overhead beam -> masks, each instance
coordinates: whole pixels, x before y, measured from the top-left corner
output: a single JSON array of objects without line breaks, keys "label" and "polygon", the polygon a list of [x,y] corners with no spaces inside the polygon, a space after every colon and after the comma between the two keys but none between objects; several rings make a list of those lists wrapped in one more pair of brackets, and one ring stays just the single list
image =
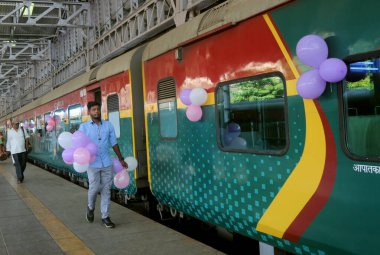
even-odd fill
[{"label": "overhead beam", "polygon": [[[0,26],[10,26],[14,27],[25,26],[50,27],[66,27],[70,28],[81,27],[90,27],[90,4],[86,2],[66,2],[44,1],[8,1],[6,2],[0,2],[0,6],[6,6],[14,8],[7,13],[0,13]],[[42,11],[36,14],[34,11],[34,15],[30,10],[32,5],[34,10],[37,9]],[[52,21],[57,20],[54,22],[43,22],[48,18]],[[61,13],[65,13],[65,18]]]}]

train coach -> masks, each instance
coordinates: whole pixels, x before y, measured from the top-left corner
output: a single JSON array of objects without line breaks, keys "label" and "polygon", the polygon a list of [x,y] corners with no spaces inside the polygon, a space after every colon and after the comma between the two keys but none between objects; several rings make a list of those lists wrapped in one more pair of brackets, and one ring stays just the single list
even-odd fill
[{"label": "train coach", "polygon": [[[33,150],[29,158],[77,175],[71,168],[63,164],[55,138],[62,131],[75,130],[79,123],[88,119],[86,103],[92,100],[102,102],[102,115],[114,124],[123,155],[134,155],[140,163],[129,186],[124,191],[129,197],[149,190],[159,202],[159,209],[170,208],[174,215],[178,212],[296,254],[377,254],[377,238],[380,234],[380,225],[377,219],[378,201],[380,165],[380,134],[377,129],[380,125],[380,59],[378,26],[375,18],[380,2],[373,0],[359,2],[351,0],[334,2],[325,0],[311,1],[261,1],[226,1],[179,27],[76,78],[15,112],[12,116],[28,124],[33,134]],[[301,37],[315,33],[325,39],[329,50],[329,57],[343,59],[348,73],[341,82],[328,82],[323,94],[314,100],[302,98],[295,87],[299,78],[310,69],[297,58],[296,47]],[[180,99],[186,89],[192,93],[196,88],[208,92],[203,106],[195,107]],[[45,119],[52,115],[59,115],[62,120],[51,132],[45,132]]]}]

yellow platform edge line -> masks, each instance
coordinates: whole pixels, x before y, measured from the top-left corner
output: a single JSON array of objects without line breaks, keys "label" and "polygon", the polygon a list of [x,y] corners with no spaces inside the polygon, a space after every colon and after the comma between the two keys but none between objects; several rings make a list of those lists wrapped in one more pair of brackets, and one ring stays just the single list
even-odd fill
[{"label": "yellow platform edge line", "polygon": [[86,254],[90,255],[95,254],[91,249],[86,246],[86,244],[73,233],[46,207],[42,203],[38,198],[33,195],[23,184],[17,184],[15,179],[12,174],[5,170],[0,168],[0,173],[4,176],[7,181],[13,188],[20,197],[31,210],[37,219],[40,223],[47,231],[64,253],[69,254]]},{"label": "yellow platform edge line", "polygon": [[[303,100],[305,109],[306,129],[305,145],[301,159],[286,181],[283,186],[257,224],[257,230],[277,237],[282,238],[285,232],[307,203],[317,189],[323,174],[326,156],[326,149],[324,129],[317,108],[312,100]],[[295,77],[298,78],[299,74],[286,49],[268,15],[265,13],[264,18],[287,61]],[[295,89],[296,78],[293,83]]]}]

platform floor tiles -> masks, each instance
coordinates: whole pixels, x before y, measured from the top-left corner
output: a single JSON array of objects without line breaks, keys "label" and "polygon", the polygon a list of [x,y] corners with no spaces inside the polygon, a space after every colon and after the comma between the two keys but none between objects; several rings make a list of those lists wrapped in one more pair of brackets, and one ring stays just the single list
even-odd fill
[{"label": "platform floor tiles", "polygon": [[21,184],[16,184],[15,171],[11,161],[0,161],[0,255],[16,255],[95,254],[158,254],[168,255],[173,254],[223,254],[218,251],[186,236],[151,220],[111,201],[111,218],[116,224],[116,229],[108,229],[101,225],[98,197],[95,215],[95,221],[91,223],[86,222],[85,218],[87,195],[87,190],[50,173],[42,169],[28,163],[25,173],[25,181]]}]

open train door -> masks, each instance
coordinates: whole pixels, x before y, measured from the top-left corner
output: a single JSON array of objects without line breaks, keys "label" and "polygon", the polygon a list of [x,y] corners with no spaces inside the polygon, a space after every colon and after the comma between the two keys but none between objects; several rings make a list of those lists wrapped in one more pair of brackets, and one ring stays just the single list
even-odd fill
[{"label": "open train door", "polygon": [[138,167],[135,174],[136,182],[136,187],[139,193],[144,190],[149,188],[148,178],[147,163],[146,140],[146,133],[144,119],[144,101],[142,69],[142,57],[145,47],[146,46],[141,46],[135,53],[132,58],[131,63],[130,71],[131,77],[131,91],[132,95],[133,117],[133,128],[134,148],[135,156],[138,162]]}]

